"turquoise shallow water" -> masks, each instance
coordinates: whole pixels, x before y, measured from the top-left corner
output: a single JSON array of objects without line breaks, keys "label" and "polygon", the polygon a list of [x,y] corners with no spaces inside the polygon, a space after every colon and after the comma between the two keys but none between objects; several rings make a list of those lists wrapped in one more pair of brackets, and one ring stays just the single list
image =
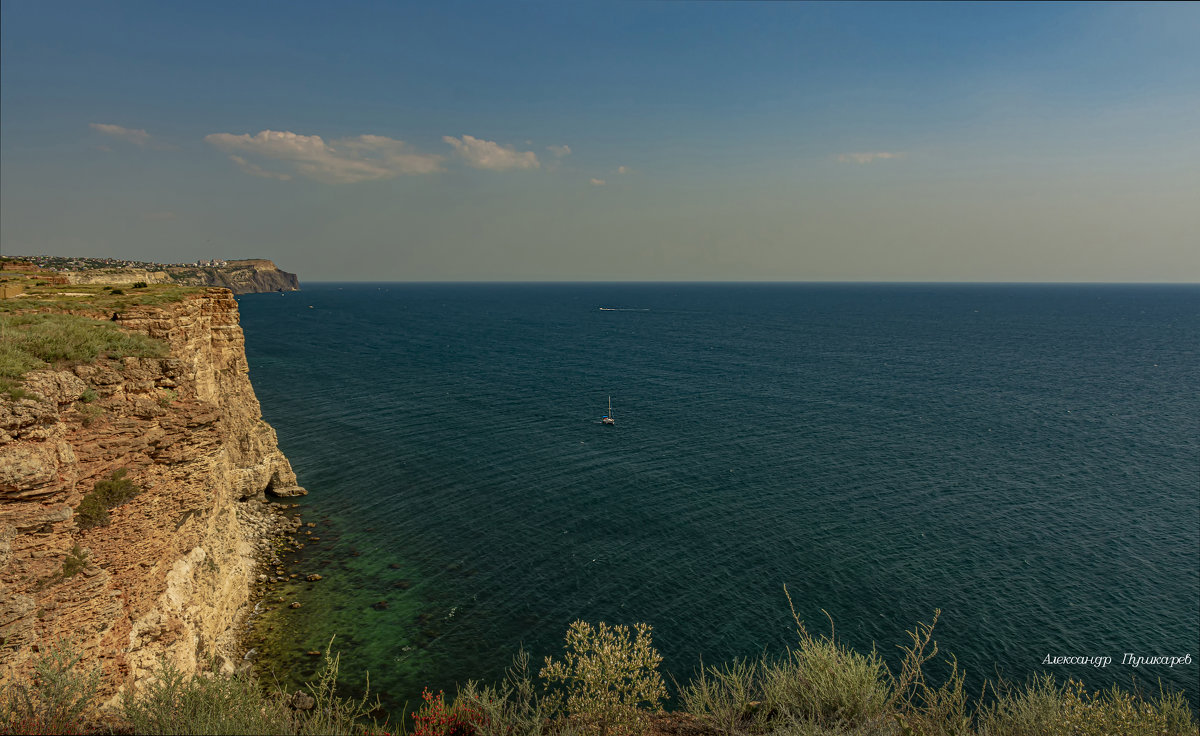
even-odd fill
[{"label": "turquoise shallow water", "polygon": [[[351,687],[364,669],[392,709],[417,703],[422,686],[451,689],[468,678],[495,679],[522,644],[539,658],[559,651],[566,627],[575,618],[651,624],[667,670],[683,680],[697,664],[779,650],[793,639],[783,584],[812,628],[824,629],[828,610],[843,640],[893,656],[907,628],[942,608],[937,639],[967,670],[975,691],[984,676],[1023,680],[1051,656],[1112,656],[1108,668],[1046,667],[1096,684],[1162,681],[1197,698],[1200,618],[1200,287],[1125,286],[643,285],[478,285],[306,284],[301,293],[251,295],[240,298],[252,382],[308,495],[300,510],[319,525],[294,567],[325,576],[288,592],[305,607],[275,615],[266,655],[286,676],[304,678],[316,665],[303,651],[322,648],[333,634]],[[1119,664],[1124,654],[1191,656],[1191,666],[1133,669]],[[599,424],[611,394],[617,427]]]}]

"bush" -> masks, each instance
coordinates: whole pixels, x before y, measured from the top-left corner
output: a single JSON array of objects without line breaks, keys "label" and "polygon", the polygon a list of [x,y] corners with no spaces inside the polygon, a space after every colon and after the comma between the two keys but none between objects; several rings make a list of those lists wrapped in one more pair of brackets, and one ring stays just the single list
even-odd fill
[{"label": "bush", "polygon": [[246,675],[236,674],[231,677],[184,675],[169,661],[161,661],[155,679],[137,698],[127,697],[122,700],[122,713],[136,734],[261,734],[294,732],[288,710],[280,698],[263,698],[256,682]]},{"label": "bush", "polygon": [[497,686],[484,686],[471,681],[461,688],[455,702],[455,708],[462,707],[464,712],[475,714],[477,718],[473,722],[476,732],[482,736],[541,736],[549,713],[545,705],[538,697],[529,669],[529,655],[522,648],[514,658],[513,665],[507,670],[505,679]]},{"label": "bush", "polygon": [[325,666],[316,683],[305,684],[309,694],[303,707],[292,707],[298,698],[289,698],[280,690],[264,695],[260,684],[249,674],[239,673],[230,677],[181,674],[170,662],[160,662],[155,681],[136,697],[125,696],[122,701],[122,714],[135,734],[278,734],[350,736],[381,732],[384,727],[372,720],[368,714],[378,706],[378,702],[369,702],[367,693],[359,700],[336,696],[339,655],[332,655],[327,647],[325,654]]},{"label": "bush", "polygon": [[444,692],[439,690],[436,696],[426,688],[422,693],[423,705],[413,713],[414,728],[412,736],[474,736],[479,732],[476,724],[481,724],[483,720],[482,713],[472,708],[469,702],[460,698],[451,709],[447,709],[444,702]]},{"label": "bush", "polygon": [[941,612],[935,609],[933,620],[928,624],[919,622],[908,634],[912,642],[910,646],[899,647],[905,652],[899,675],[892,678],[894,717],[905,731],[936,736],[954,736],[970,732],[970,718],[963,683],[965,674],[959,670],[956,659],[952,656],[948,663],[951,670],[944,683],[936,689],[930,686],[925,676],[924,665],[938,653],[937,643],[931,637]]},{"label": "bush", "polygon": [[96,483],[92,492],[85,495],[75,512],[77,524],[81,530],[109,524],[109,510],[127,502],[141,493],[142,489],[127,478],[127,470],[123,468],[114,471],[109,478]]},{"label": "bush", "polygon": [[76,407],[80,415],[81,424],[85,427],[89,427],[98,419],[105,414],[105,409],[99,405],[87,404],[83,404]]},{"label": "bush", "polygon": [[[758,663],[735,659],[731,665],[705,667],[702,662],[696,677],[679,691],[686,711],[698,716],[707,723],[727,735],[765,731],[768,719],[776,715],[763,706],[763,687],[761,671]],[[762,666],[767,667],[765,660]]]},{"label": "bush", "polygon": [[34,660],[34,674],[31,683],[13,683],[0,690],[0,734],[56,734],[83,733],[90,730],[84,719],[95,698],[100,679],[98,668],[83,673],[75,670],[83,655],[71,653],[79,649],[68,642],[58,642]]},{"label": "bush", "polygon": [[144,288],[148,287],[148,283],[144,281],[137,281],[132,284],[131,288],[135,289]]},{"label": "bush", "polygon": [[564,658],[559,662],[547,657],[540,674],[550,688],[558,685],[558,692],[552,693],[553,702],[564,711],[571,725],[581,731],[605,736],[638,732],[644,729],[646,716],[642,708],[658,709],[666,694],[664,683],[657,670],[662,658],[651,645],[650,627],[643,623],[636,624],[632,641],[628,626],[619,625],[611,627],[602,621],[596,628],[584,621],[575,621],[567,631]]},{"label": "bush", "polygon": [[89,551],[82,549],[76,542],[64,561],[60,576],[61,579],[66,579],[72,577],[86,567],[88,563]]},{"label": "bush", "polygon": [[797,648],[788,650],[786,657],[777,663],[763,665],[763,699],[770,709],[791,719],[813,722],[827,727],[852,728],[877,724],[884,719],[890,698],[887,670],[875,651],[863,655],[837,642],[832,627],[829,636],[812,637],[800,624],[798,631],[800,641]]},{"label": "bush", "polygon": [[306,683],[306,688],[313,698],[314,706],[311,710],[304,711],[295,732],[299,734],[327,735],[334,736],[381,732],[386,724],[377,724],[370,714],[380,707],[379,699],[369,700],[369,677],[362,697],[358,699],[344,698],[336,694],[340,660],[340,654],[331,654],[332,640],[324,655],[324,667],[315,683]]},{"label": "bush", "polygon": [[983,736],[1104,736],[1117,733],[1126,736],[1156,736],[1160,734],[1197,734],[1197,727],[1189,705],[1180,693],[1161,694],[1157,701],[1148,701],[1136,693],[1131,693],[1115,688],[1090,694],[1082,683],[1071,679],[1061,688],[1050,675],[1041,675],[1032,679],[1024,688],[1013,688],[1003,685],[993,688],[996,692],[996,701],[980,711],[978,733]]}]

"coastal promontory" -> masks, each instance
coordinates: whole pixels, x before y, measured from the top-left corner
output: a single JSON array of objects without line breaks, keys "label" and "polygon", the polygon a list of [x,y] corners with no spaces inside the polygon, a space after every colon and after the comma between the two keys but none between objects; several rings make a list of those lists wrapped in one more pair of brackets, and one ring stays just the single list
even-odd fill
[{"label": "coastal promontory", "polygon": [[[164,658],[184,672],[194,672],[214,662],[219,670],[231,671],[242,661],[237,640],[238,624],[246,615],[268,520],[264,497],[303,494],[288,460],[278,449],[274,429],[264,421],[249,378],[237,303],[229,288],[147,284],[136,288],[62,283],[49,273],[3,272],[7,298],[0,300],[3,352],[0,359],[0,686],[26,678],[37,654],[64,642],[102,672],[101,694],[108,699],[138,683]],[[275,281],[254,281],[267,270],[256,265],[244,271],[243,286],[293,283],[279,271]]]},{"label": "coastal promontory", "polygon": [[35,269],[51,274],[52,278],[67,284],[102,284],[126,286],[138,283],[227,288],[236,294],[300,290],[298,275],[279,269],[273,261],[264,259],[204,260],[180,264],[164,264],[103,258],[71,258],[52,256],[24,256],[14,258],[7,267]]}]

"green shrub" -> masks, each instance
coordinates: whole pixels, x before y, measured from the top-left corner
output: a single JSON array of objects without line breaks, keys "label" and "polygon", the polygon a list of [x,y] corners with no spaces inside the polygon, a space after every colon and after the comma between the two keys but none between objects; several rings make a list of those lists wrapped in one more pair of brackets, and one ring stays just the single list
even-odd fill
[{"label": "green shrub", "polygon": [[855,728],[863,725],[876,724],[884,718],[890,697],[886,668],[874,650],[865,656],[837,642],[832,629],[829,636],[814,637],[800,625],[798,648],[789,648],[785,659],[763,666],[763,699],[770,709],[790,719],[813,722],[824,726]]},{"label": "green shrub", "polygon": [[123,290],[118,288],[113,288],[110,293],[113,295],[123,295],[124,291]]},{"label": "green shrub", "polygon": [[476,714],[472,725],[480,736],[542,736],[549,713],[545,703],[539,698],[529,668],[529,654],[522,648],[514,658],[512,667],[507,670],[505,678],[498,686],[485,686],[470,680],[460,689],[454,705],[463,712]]},{"label": "green shrub", "polygon": [[56,734],[83,733],[92,730],[84,720],[95,699],[101,676],[97,668],[83,673],[75,669],[83,656],[75,653],[80,649],[68,642],[58,642],[34,659],[34,672],[31,682],[9,684],[0,690],[0,734]]},{"label": "green shrub", "polygon": [[75,512],[76,520],[80,530],[109,525],[109,510],[125,503],[141,493],[141,489],[127,478],[127,470],[123,468],[114,471],[109,478],[96,483],[92,492],[85,495]]},{"label": "green shrub", "polygon": [[289,712],[281,699],[264,697],[253,679],[243,674],[236,674],[231,677],[184,675],[169,661],[161,661],[153,681],[137,698],[125,697],[122,701],[122,714],[135,734],[266,734],[294,732]]},{"label": "green shrub", "polygon": [[652,646],[649,625],[642,623],[636,624],[632,641],[629,627],[621,625],[611,627],[602,622],[596,627],[584,621],[575,621],[568,629],[563,659],[557,662],[548,656],[540,674],[551,690],[551,701],[564,712],[571,726],[585,733],[597,733],[603,736],[634,733],[644,730],[646,714],[643,708],[658,709],[666,694],[665,685],[657,669],[662,658]]},{"label": "green shrub", "polygon": [[1127,736],[1146,736],[1196,734],[1197,726],[1188,703],[1180,693],[1163,694],[1155,701],[1148,701],[1140,695],[1115,688],[1090,694],[1082,683],[1072,680],[1059,687],[1051,675],[1043,674],[1032,679],[1024,688],[994,687],[996,700],[980,710],[978,722],[980,736],[1105,736],[1112,733]]},{"label": "green shrub", "polygon": [[928,624],[920,622],[908,633],[912,645],[899,647],[905,652],[899,675],[892,678],[894,717],[905,731],[936,736],[953,736],[969,733],[971,720],[963,684],[965,674],[959,670],[954,656],[947,662],[952,668],[943,684],[935,688],[929,684],[923,666],[938,654],[938,645],[931,637],[941,612],[935,609],[933,620]]},{"label": "green shrub", "polygon": [[89,404],[77,405],[76,408],[80,415],[80,421],[84,427],[89,427],[98,419],[105,414],[105,409],[99,405]]},{"label": "green shrub", "polygon": [[70,578],[85,568],[88,563],[89,551],[82,549],[76,542],[64,561],[60,577],[62,579]]},{"label": "green shrub", "polygon": [[[735,659],[732,664],[705,667],[702,662],[695,678],[679,690],[685,710],[728,736],[745,733],[756,733],[768,730],[768,719],[776,714],[768,707],[763,707],[763,683],[759,663]],[[764,660],[762,667],[768,666]]]},{"label": "green shrub", "polygon": [[137,281],[132,284],[131,288],[135,289],[144,288],[148,287],[148,283],[144,281]]},{"label": "green shrub", "polygon": [[178,392],[171,389],[161,389],[158,394],[157,401],[161,407],[166,408],[178,398]]},{"label": "green shrub", "polygon": [[378,707],[378,701],[370,702],[366,693],[361,699],[342,698],[336,695],[340,655],[331,655],[328,647],[325,653],[325,665],[316,683],[307,683],[308,707],[302,710],[292,709],[293,700],[279,690],[266,694],[252,675],[243,672],[227,677],[216,675],[184,675],[168,661],[160,662],[153,682],[138,695],[124,697],[121,704],[122,714],[133,733],[178,734],[278,734],[352,736],[381,732],[384,727],[370,718],[370,712]]},{"label": "green shrub", "polygon": [[97,392],[88,386],[81,394],[78,400],[83,403],[87,404],[95,401],[98,397]]},{"label": "green shrub", "polygon": [[369,696],[369,675],[362,697],[358,699],[337,696],[337,685],[340,661],[340,654],[331,654],[332,639],[324,654],[324,666],[316,682],[306,683],[306,688],[314,701],[314,708],[301,712],[296,733],[317,736],[327,734],[332,736],[359,735],[365,732],[376,733],[382,731],[386,724],[377,724],[370,714],[381,706],[378,698],[371,700]]}]

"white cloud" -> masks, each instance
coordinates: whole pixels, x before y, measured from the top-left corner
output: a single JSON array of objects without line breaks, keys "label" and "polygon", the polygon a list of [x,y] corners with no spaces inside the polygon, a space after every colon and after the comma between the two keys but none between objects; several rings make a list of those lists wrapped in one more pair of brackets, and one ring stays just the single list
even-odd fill
[{"label": "white cloud", "polygon": [[607,183],[605,180],[596,178],[591,178],[590,183],[595,186],[603,186]]},{"label": "white cloud", "polygon": [[[249,174],[287,181],[294,174],[325,183],[337,184],[386,179],[405,174],[423,174],[441,171],[442,155],[412,153],[404,142],[383,136],[365,135],[326,142],[319,136],[307,136],[285,131],[264,130],[253,136],[219,133],[206,136],[205,141],[217,148],[229,153],[232,160]],[[286,170],[269,170],[239,154],[277,162]]]},{"label": "white cloud", "polygon": [[131,129],[116,125],[96,123],[90,123],[89,127],[106,135],[112,136],[140,146],[147,146],[151,141],[151,136],[143,129]]},{"label": "white cloud", "polygon": [[570,155],[572,152],[569,145],[555,145],[547,146],[547,150],[551,152],[556,158],[561,158]]},{"label": "white cloud", "polygon": [[878,160],[898,159],[903,157],[904,153],[882,152],[864,152],[860,153],[847,153],[838,155],[837,160],[841,162],[863,164],[868,164]]},{"label": "white cloud", "polygon": [[630,169],[623,165],[617,167],[617,173],[622,175],[630,173]]},{"label": "white cloud", "polygon": [[533,151],[520,152],[509,146],[504,146],[494,142],[475,138],[469,135],[463,135],[461,139],[450,136],[443,136],[443,141],[454,147],[470,166],[480,169],[496,170],[540,168],[540,163]]}]

